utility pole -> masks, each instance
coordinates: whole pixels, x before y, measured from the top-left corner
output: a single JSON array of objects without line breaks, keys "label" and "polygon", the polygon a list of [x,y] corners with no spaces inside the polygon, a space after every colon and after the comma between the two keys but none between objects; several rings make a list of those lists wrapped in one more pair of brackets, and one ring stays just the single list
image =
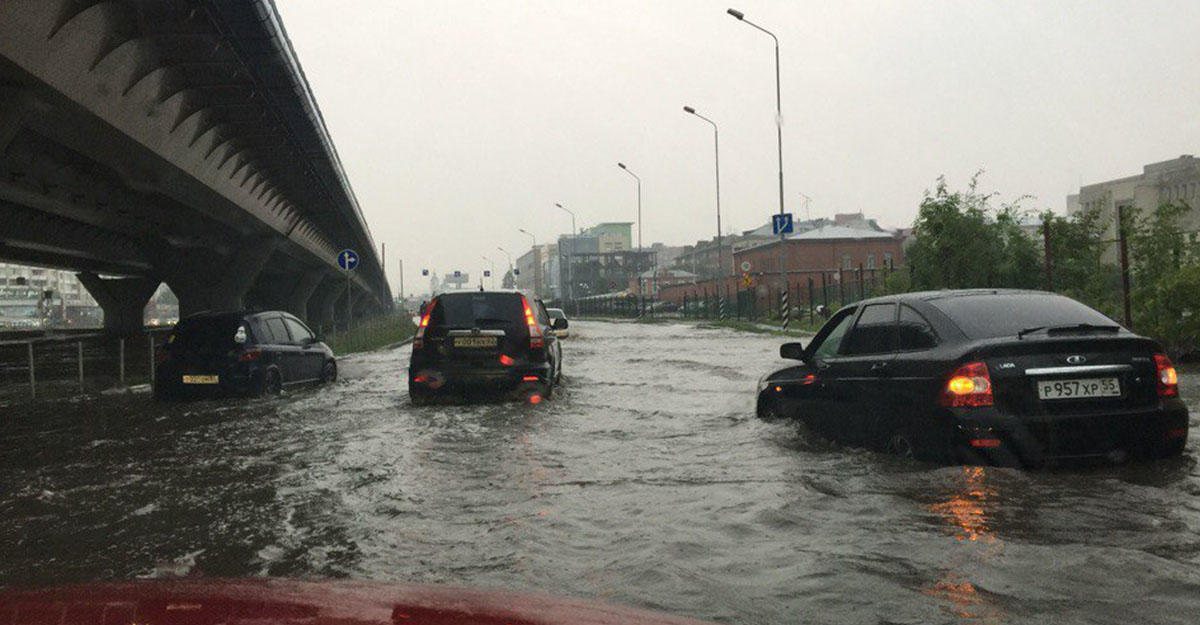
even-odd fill
[{"label": "utility pole", "polygon": [[1052,268],[1051,229],[1051,216],[1047,213],[1043,219],[1044,259],[1045,287],[1047,291],[1053,291]]},{"label": "utility pole", "polygon": [[1127,220],[1126,212],[1127,206],[1118,206],[1118,236],[1122,283],[1124,318],[1126,328],[1133,331],[1130,289],[1130,279],[1127,240]]}]

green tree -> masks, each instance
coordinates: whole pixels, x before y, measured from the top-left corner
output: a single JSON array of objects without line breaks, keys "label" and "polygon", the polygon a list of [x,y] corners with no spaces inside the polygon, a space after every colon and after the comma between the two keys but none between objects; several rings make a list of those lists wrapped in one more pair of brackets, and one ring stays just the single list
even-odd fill
[{"label": "green tree", "polygon": [[990,287],[1032,288],[1038,285],[1039,252],[1034,242],[1020,228],[1020,201],[994,208],[988,205],[994,194],[981,194],[977,191],[979,174],[975,174],[966,191],[950,191],[943,176],[939,177],[934,192],[926,192],[913,227],[915,239],[906,255],[911,274],[911,289],[927,289]]},{"label": "green tree", "polygon": [[1127,217],[1127,225],[1131,271],[1131,298],[1134,304],[1134,327],[1138,332],[1155,338],[1175,355],[1194,354],[1200,347],[1200,246],[1195,232],[1185,232],[1180,219],[1191,209],[1185,204],[1164,204],[1154,211],[1136,218]]},{"label": "green tree", "polygon": [[1105,251],[1113,248],[1114,242],[1106,239],[1105,234],[1107,227],[1098,208],[1067,216],[1055,215],[1047,211],[1042,216],[1043,225],[1049,220],[1050,234],[1049,238],[1053,289],[1089,305],[1114,318],[1119,318],[1121,308],[1119,268],[1115,264],[1103,261]]}]

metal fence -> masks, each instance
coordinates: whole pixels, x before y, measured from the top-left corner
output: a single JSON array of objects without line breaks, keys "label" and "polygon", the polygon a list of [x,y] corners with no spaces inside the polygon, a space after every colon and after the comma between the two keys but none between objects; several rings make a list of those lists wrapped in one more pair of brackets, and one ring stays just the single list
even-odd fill
[{"label": "metal fence", "polygon": [[787,317],[793,321],[815,325],[825,318],[821,311],[828,314],[843,306],[881,294],[884,283],[892,269],[867,269],[861,267],[851,270],[803,272],[789,272],[785,283],[772,274],[759,274],[741,277],[735,285],[727,280],[722,284],[713,280],[671,288],[682,291],[681,315],[686,318],[707,319],[729,319],[762,322],[773,322],[782,320],[787,309]]},{"label": "metal fence", "polygon": [[34,398],[45,395],[94,392],[116,386],[152,382],[161,341],[170,328],[148,328],[140,335],[118,338],[95,332],[70,332],[15,338],[11,335],[0,340],[0,391],[7,395],[25,393]]}]

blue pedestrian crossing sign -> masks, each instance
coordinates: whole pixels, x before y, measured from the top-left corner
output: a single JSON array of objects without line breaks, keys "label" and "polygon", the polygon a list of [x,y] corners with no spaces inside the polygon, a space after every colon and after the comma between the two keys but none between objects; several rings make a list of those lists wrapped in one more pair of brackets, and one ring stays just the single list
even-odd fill
[{"label": "blue pedestrian crossing sign", "polygon": [[457,278],[460,277],[461,277],[461,272],[460,270],[456,270],[453,272],[453,276]]},{"label": "blue pedestrian crossing sign", "polygon": [[422,272],[422,276],[428,276],[429,274],[429,270],[427,269],[423,269]]},{"label": "blue pedestrian crossing sign", "polygon": [[345,271],[351,271],[355,269],[359,262],[359,257],[357,253],[350,249],[344,249],[337,255],[337,261],[340,268]]},{"label": "blue pedestrian crossing sign", "polygon": [[490,277],[491,275],[491,271],[489,270],[484,270],[483,273],[484,277]]},{"label": "blue pedestrian crossing sign", "polygon": [[790,234],[794,232],[793,215],[789,213],[780,213],[772,216],[772,225],[774,234]]}]

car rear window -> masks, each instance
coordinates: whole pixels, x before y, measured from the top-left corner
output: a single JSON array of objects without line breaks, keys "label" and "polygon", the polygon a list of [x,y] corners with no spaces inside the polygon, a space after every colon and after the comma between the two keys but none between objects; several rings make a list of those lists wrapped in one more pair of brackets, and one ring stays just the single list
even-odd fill
[{"label": "car rear window", "polygon": [[1032,293],[1010,294],[992,294],[952,297],[932,300],[928,302],[945,314],[970,338],[977,339],[1012,336],[1024,329],[1084,324],[1101,325],[1116,325],[1114,321],[1097,311],[1069,298],[1057,295]]},{"label": "car rear window", "polygon": [[523,309],[520,295],[513,293],[472,293],[444,295],[439,297],[430,315],[430,328],[484,328],[523,323]]},{"label": "car rear window", "polygon": [[242,321],[239,316],[229,315],[186,318],[179,322],[172,334],[170,344],[175,348],[190,351],[221,351],[230,349],[234,344],[234,338]]}]

